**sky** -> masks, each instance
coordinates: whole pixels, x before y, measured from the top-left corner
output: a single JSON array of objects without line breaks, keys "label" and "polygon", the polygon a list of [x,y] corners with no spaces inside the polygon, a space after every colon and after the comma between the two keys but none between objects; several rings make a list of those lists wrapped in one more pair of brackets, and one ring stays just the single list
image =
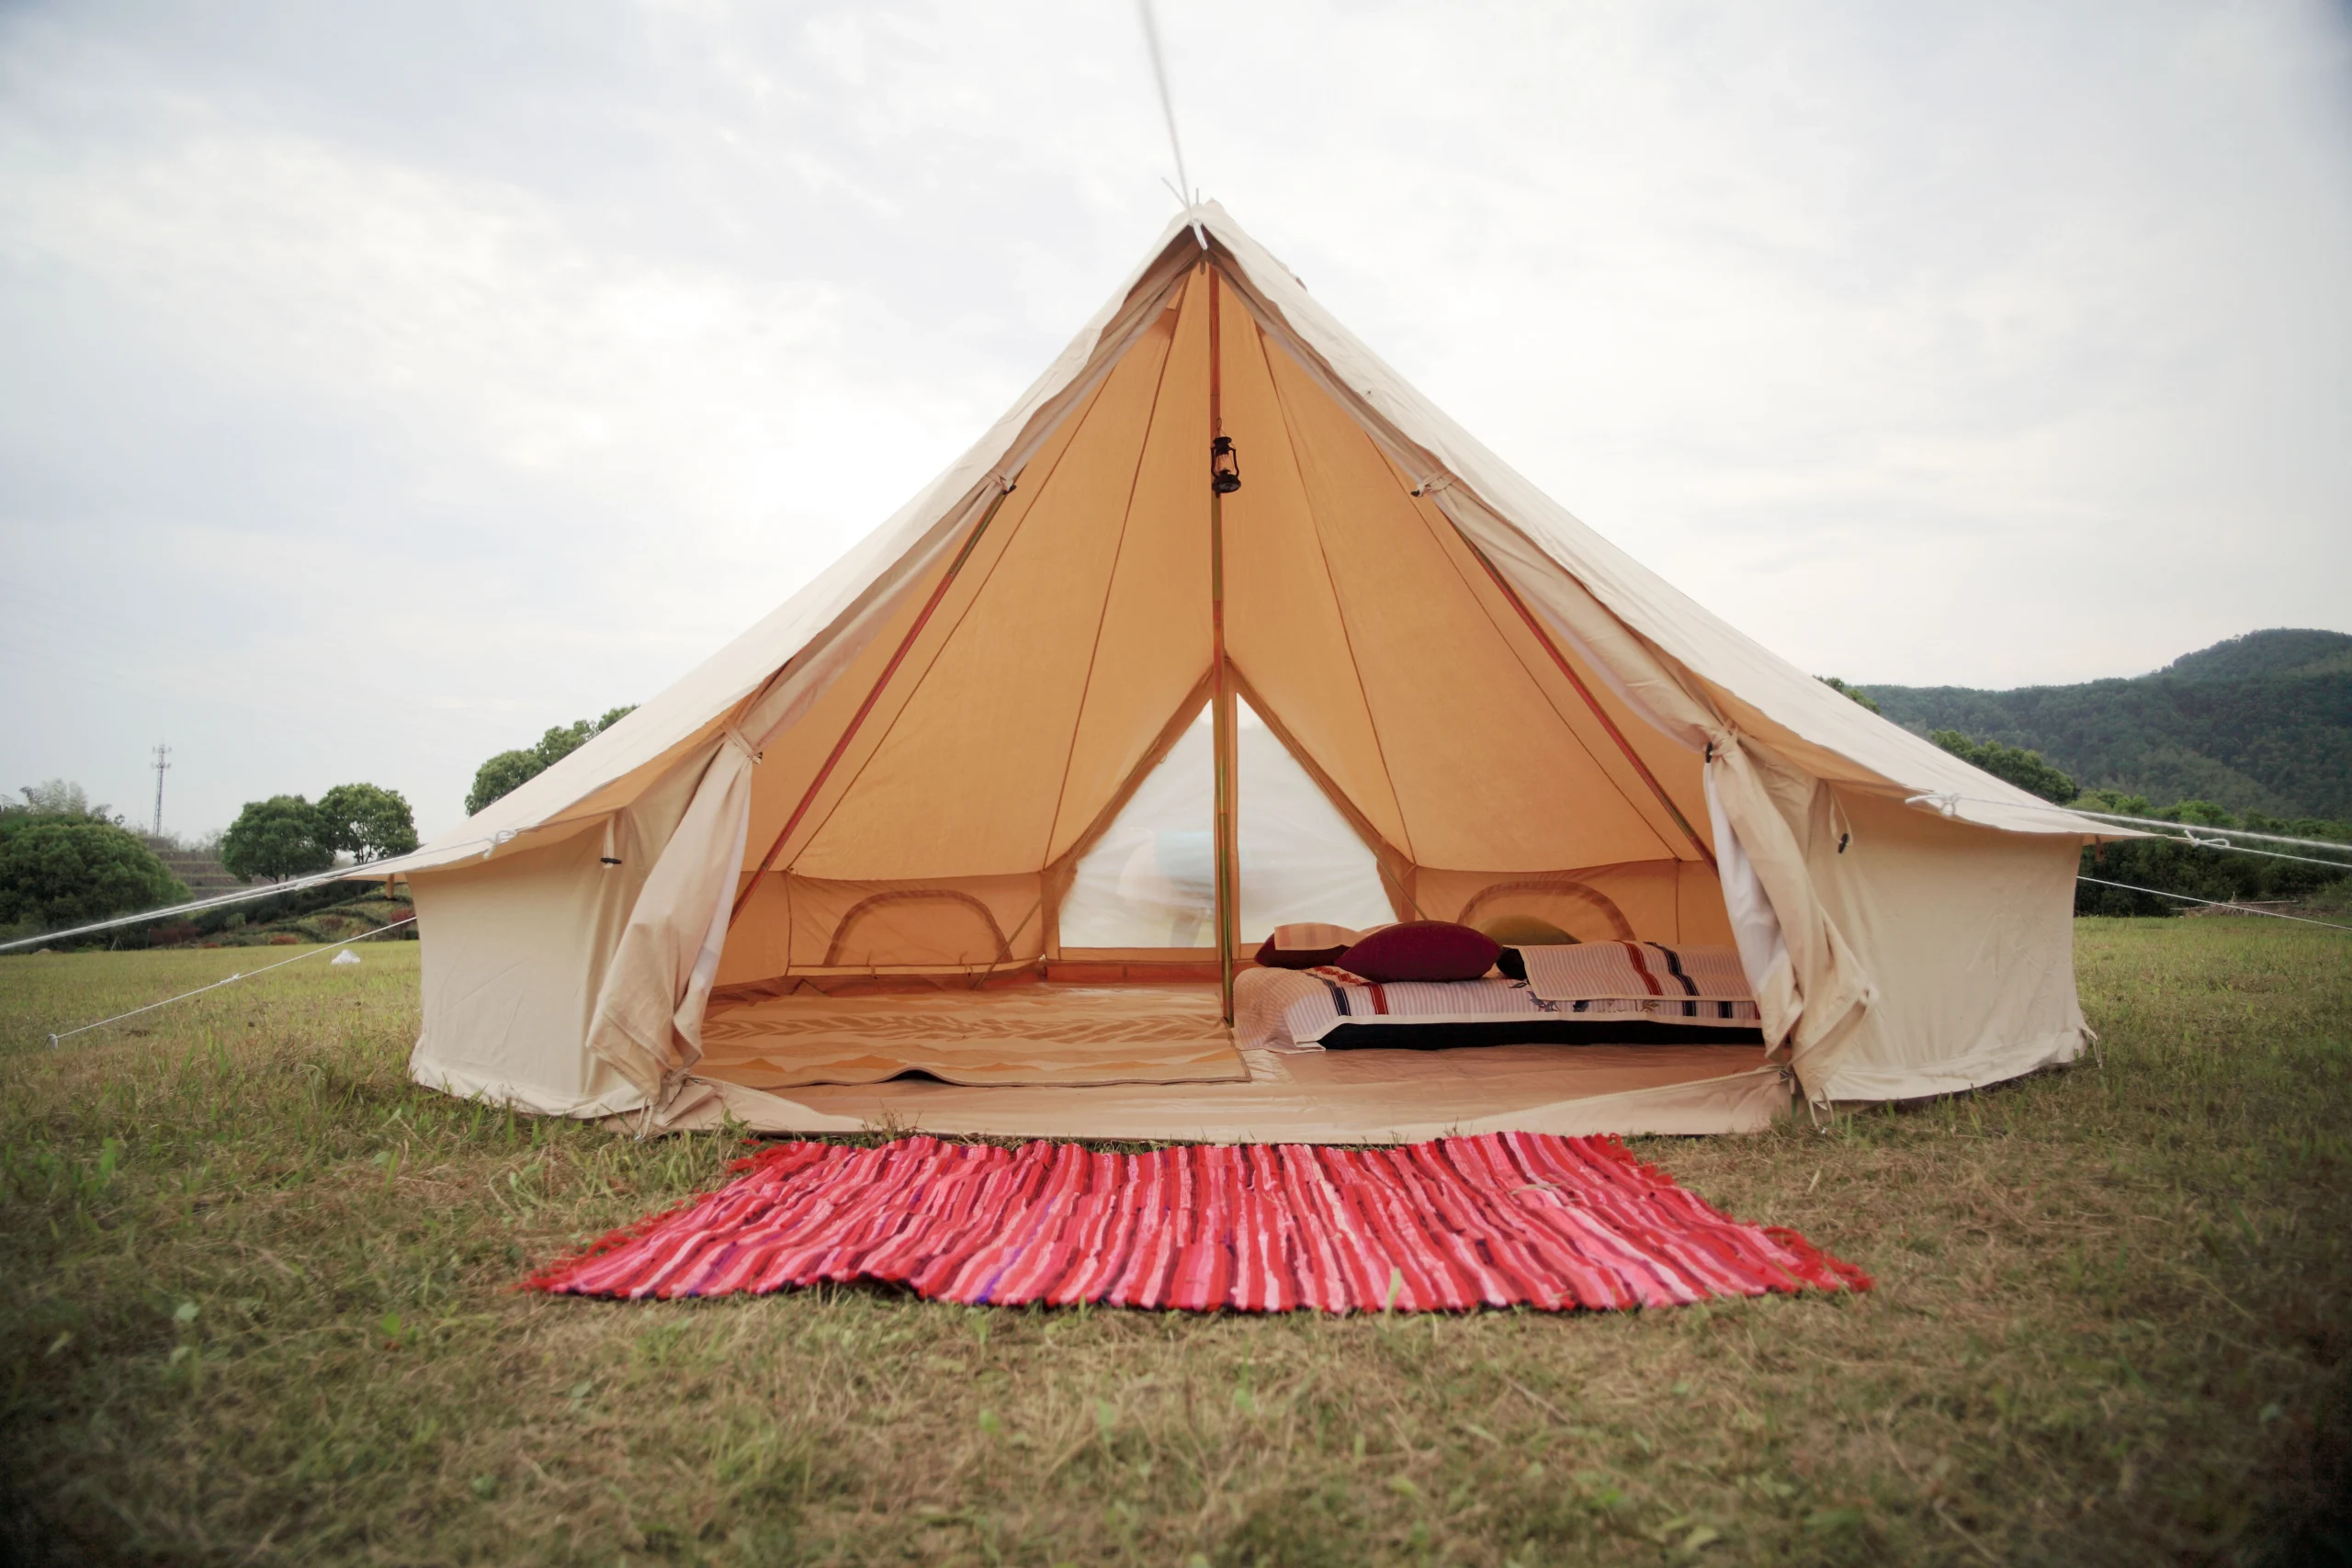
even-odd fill
[{"label": "sky", "polygon": [[[1132,4],[320,3],[15,2],[0,24],[0,788],[64,776],[141,822],[153,812],[152,745],[173,745],[164,826],[187,835],[224,827],[243,801],[363,780],[402,790],[427,834],[455,826],[475,766],[551,727],[652,695],[807,581],[975,441],[1139,261],[1173,210],[1171,157]],[[1714,612],[1810,671],[1866,682],[2004,686],[2132,674],[2255,627],[2352,626],[2352,11],[2337,4],[1362,4],[1161,0],[1160,23],[1189,173],[1377,352],[1563,504]]]}]

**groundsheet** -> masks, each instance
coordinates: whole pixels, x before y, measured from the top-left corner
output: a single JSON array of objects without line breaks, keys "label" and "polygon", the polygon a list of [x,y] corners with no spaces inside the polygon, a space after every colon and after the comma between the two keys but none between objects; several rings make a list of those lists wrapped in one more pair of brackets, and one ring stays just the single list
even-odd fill
[{"label": "groundsheet", "polygon": [[916,1071],[952,1084],[983,1087],[1246,1082],[1250,1076],[1222,1021],[1214,987],[1091,987],[1054,985],[987,991],[962,990],[841,998],[794,995],[711,1012],[704,1024],[701,1074],[752,1089],[872,1084]]}]

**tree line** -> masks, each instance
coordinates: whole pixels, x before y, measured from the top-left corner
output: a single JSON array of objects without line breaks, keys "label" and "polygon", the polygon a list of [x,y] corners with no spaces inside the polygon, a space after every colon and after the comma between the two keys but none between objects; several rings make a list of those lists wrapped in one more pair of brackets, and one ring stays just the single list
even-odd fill
[{"label": "tree line", "polygon": [[[2052,804],[2224,831],[2234,829],[2346,843],[2345,863],[2335,865],[2198,848],[2174,840],[2128,840],[2084,849],[2079,875],[2098,880],[2076,884],[2075,911],[2078,915],[2165,916],[2182,914],[2194,906],[2160,896],[2167,893],[2216,902],[2276,902],[2303,899],[2352,875],[2352,823],[2316,818],[2279,818],[2255,811],[2233,812],[2208,800],[2189,799],[2155,807],[2143,795],[2103,789],[2083,790],[2075,778],[2033,750],[1973,737],[1955,728],[1938,728],[1927,737],[1945,751]],[[1874,713],[1881,710],[1869,694],[1833,677],[1821,679]],[[2321,852],[2311,859],[2327,861],[2331,852]]]},{"label": "tree line", "polygon": [[[107,805],[92,806],[82,787],[62,779],[22,788],[17,800],[0,799],[0,925],[30,933],[186,902],[191,894],[150,844]],[[247,804],[218,841],[217,855],[223,868],[243,881],[279,881],[328,871],[344,856],[358,864],[410,852],[418,845],[410,806],[400,792],[359,782],[337,786],[312,803],[300,795],[281,795]]]},{"label": "tree line", "polygon": [[[107,805],[92,805],[81,785],[56,778],[0,798],[0,927],[12,935],[25,935],[187,902],[191,893],[149,843]],[[223,869],[243,882],[278,882],[320,874],[345,862],[358,866],[411,853],[420,843],[410,804],[400,792],[366,782],[329,788],[315,802],[298,793],[247,802],[212,847]],[[464,804],[469,817],[538,774],[635,710],[633,705],[612,708],[598,718],[549,728],[531,746],[499,752],[481,764]]]}]

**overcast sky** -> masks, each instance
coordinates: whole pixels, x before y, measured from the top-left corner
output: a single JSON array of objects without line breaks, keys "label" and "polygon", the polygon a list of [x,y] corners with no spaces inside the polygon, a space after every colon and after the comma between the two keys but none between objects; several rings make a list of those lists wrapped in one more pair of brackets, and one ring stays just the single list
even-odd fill
[{"label": "overcast sky", "polygon": [[[0,10],[0,787],[64,775],[142,820],[152,807],[147,747],[173,743],[166,828],[217,829],[247,799],[364,779],[404,790],[427,833],[452,825],[478,761],[565,721],[650,695],[810,577],[976,438],[1135,265],[1171,212],[1169,156],[1133,4],[737,6],[720,1],[220,5],[74,2]],[[2344,5],[1316,5],[1163,2],[1162,23],[1191,173],[1378,352],[1569,508],[1724,616],[1810,670],[1866,681],[2004,685],[2138,673],[2227,635],[2278,625],[2352,627],[2352,24]]]}]

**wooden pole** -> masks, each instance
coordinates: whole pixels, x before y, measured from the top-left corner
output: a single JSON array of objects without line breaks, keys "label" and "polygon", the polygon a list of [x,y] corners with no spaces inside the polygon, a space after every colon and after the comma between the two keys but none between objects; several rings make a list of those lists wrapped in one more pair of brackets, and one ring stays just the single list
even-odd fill
[{"label": "wooden pole", "polygon": [[[1223,497],[1212,476],[1210,493],[1210,558],[1215,779],[1215,902],[1223,1020],[1229,1027],[1235,1019],[1234,987],[1238,941],[1238,870],[1237,813],[1235,687],[1226,650],[1224,599]],[[1209,352],[1209,411],[1212,442],[1222,435],[1220,284],[1217,271],[1212,265],[1208,269]]]}]

